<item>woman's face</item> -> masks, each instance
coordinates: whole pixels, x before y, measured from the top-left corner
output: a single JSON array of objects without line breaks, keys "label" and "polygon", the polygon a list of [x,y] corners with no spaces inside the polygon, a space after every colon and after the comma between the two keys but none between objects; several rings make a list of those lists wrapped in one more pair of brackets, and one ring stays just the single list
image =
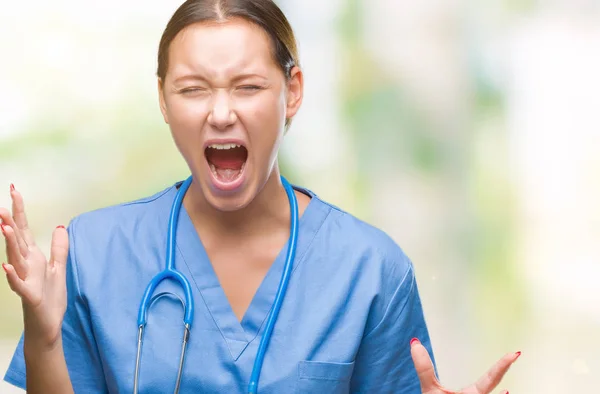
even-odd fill
[{"label": "woman's face", "polygon": [[164,81],[159,80],[160,105],[165,121],[169,124],[175,143],[186,161],[206,200],[215,208],[222,211],[233,211],[247,206],[263,188],[275,168],[278,149],[284,133],[286,119],[294,116],[302,101],[303,86],[302,75],[298,68],[292,69],[292,77],[287,81],[274,59],[270,38],[261,28],[242,19],[233,19],[222,23],[200,23],[189,26],[180,32],[170,44],[168,68]]}]

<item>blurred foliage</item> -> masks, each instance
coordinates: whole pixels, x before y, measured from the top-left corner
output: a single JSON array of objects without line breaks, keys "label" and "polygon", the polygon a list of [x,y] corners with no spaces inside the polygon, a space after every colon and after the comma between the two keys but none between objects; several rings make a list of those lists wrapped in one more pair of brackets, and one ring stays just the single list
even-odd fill
[{"label": "blurred foliage", "polygon": [[370,194],[373,189],[369,184],[373,174],[401,165],[427,174],[439,170],[443,152],[437,141],[430,136],[427,124],[412,100],[404,94],[402,87],[398,82],[398,75],[389,76],[369,54],[365,49],[362,40],[362,8],[369,5],[359,0],[348,0],[339,19],[339,39],[343,43],[345,63],[344,74],[340,79],[339,92],[342,104],[341,116],[345,121],[344,128],[351,136],[353,150],[352,155],[357,158],[357,167],[354,175],[352,192],[359,194],[361,203],[357,216],[370,218],[369,209],[375,203],[374,196]]},{"label": "blurred foliage", "polygon": [[[463,299],[458,302],[470,304],[484,343],[494,341],[502,343],[499,338],[515,339],[521,329],[517,324],[510,324],[512,331],[498,332],[496,316],[508,316],[512,323],[522,321],[526,310],[524,291],[518,279],[518,272],[513,264],[515,253],[514,244],[515,204],[510,185],[504,176],[508,159],[504,124],[498,124],[506,110],[504,100],[505,92],[489,80],[472,52],[480,50],[477,46],[466,49],[465,57],[475,58],[467,75],[473,92],[465,97],[470,117],[462,133],[450,133],[451,129],[464,127],[456,124],[447,125],[445,130],[428,118],[427,112],[402,85],[403,75],[388,75],[369,54],[362,41],[362,23],[363,7],[369,7],[368,1],[348,0],[339,21],[340,40],[343,44],[345,67],[339,88],[342,102],[342,117],[345,121],[344,128],[352,134],[353,151],[358,163],[352,192],[361,194],[360,216],[371,217],[370,209],[377,205],[377,190],[370,183],[378,173],[387,171],[393,174],[410,172],[411,176],[420,177],[433,183],[439,180],[454,186],[455,190],[448,190],[449,202],[448,211],[458,210],[463,221],[453,224],[441,249],[456,252],[465,276],[463,286],[471,286],[470,294],[477,294],[475,299]],[[492,166],[488,164],[489,158],[481,156],[478,140],[491,141],[498,155]],[[513,2],[512,6],[525,7],[527,2]],[[440,134],[454,137],[440,138]],[[453,193],[460,197],[451,197]]]}]

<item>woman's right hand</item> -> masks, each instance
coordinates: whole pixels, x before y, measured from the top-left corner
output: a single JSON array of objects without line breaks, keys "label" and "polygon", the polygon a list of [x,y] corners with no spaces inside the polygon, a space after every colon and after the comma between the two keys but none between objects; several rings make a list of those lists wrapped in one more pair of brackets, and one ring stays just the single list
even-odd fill
[{"label": "woman's right hand", "polygon": [[24,329],[27,346],[32,346],[41,350],[54,348],[61,340],[61,328],[67,304],[66,291],[66,266],[69,247],[68,233],[63,226],[59,226],[53,231],[49,261],[36,244],[27,222],[22,195],[11,185],[10,192],[12,203],[12,216],[8,209],[0,207],[1,230],[6,242],[6,252],[8,263],[2,265],[7,277],[10,288],[21,297],[24,316]]}]

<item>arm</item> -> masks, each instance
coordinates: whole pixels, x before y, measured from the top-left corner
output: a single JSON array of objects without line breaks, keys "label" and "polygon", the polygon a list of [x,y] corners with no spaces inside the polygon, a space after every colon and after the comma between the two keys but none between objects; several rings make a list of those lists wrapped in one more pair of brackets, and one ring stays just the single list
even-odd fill
[{"label": "arm", "polygon": [[25,333],[24,350],[26,369],[26,382],[27,392],[31,394],[44,393],[54,393],[59,394],[66,393],[74,393],[71,384],[63,351],[62,340],[59,340],[54,347],[46,349],[29,341],[27,332]]},{"label": "arm", "polygon": [[[66,310],[58,336],[55,340],[43,342],[36,329],[31,331],[32,325],[25,312],[25,329],[5,377],[5,381],[22,388],[27,389],[29,393],[91,393],[104,393],[108,392],[102,364],[94,336],[86,299],[82,296],[78,282],[77,262],[75,258],[75,231],[77,219],[69,227],[70,238],[70,250],[66,266],[66,293],[67,297]],[[50,390],[56,388],[55,392]]]},{"label": "arm", "polygon": [[48,261],[37,246],[27,223],[22,196],[11,186],[11,197],[13,201],[12,216],[7,209],[0,209],[1,229],[6,242],[8,264],[2,264],[10,287],[22,300],[24,323],[24,341],[28,387],[28,393],[73,393],[68,374],[60,334],[62,322],[66,307],[66,287],[65,278],[67,257],[69,248],[68,233],[61,225],[54,230],[52,238],[50,258]]},{"label": "arm", "polygon": [[6,381],[24,389],[29,393],[69,394],[75,392],[106,392],[106,386],[98,353],[93,336],[86,300],[81,295],[77,274],[73,224],[68,232],[61,225],[53,232],[50,257],[48,261],[36,245],[28,227],[21,195],[13,189],[10,194],[13,199],[13,215],[0,207],[0,215],[3,225],[2,232],[6,240],[9,264],[3,265],[11,289],[21,297],[23,308],[24,332],[5,377]]},{"label": "arm", "polygon": [[[351,384],[351,392],[355,394],[361,393],[418,394],[490,394],[498,385],[510,367],[520,356],[520,352],[508,353],[495,364],[475,383],[458,392],[444,388],[438,379],[429,336],[425,321],[412,264],[399,249],[393,255],[391,267],[385,277],[391,283],[396,285],[391,292],[385,290],[385,283],[380,294],[384,301],[374,308],[375,324],[364,336],[356,358]],[[393,274],[403,270],[404,274],[401,278]]]}]

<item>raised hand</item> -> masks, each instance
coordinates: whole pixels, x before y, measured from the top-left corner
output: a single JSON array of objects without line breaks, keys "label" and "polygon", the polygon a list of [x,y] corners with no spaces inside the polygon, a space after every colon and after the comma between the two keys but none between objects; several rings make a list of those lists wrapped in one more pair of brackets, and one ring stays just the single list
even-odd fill
[{"label": "raised hand", "polygon": [[[490,394],[498,385],[510,367],[517,359],[522,352],[509,353],[504,356],[475,383],[462,390],[456,391],[444,388],[436,378],[434,368],[427,350],[416,338],[411,341],[411,352],[413,360],[421,385],[422,394]],[[502,394],[509,394],[506,390]]]},{"label": "raised hand", "polygon": [[6,242],[6,252],[8,263],[2,265],[7,277],[10,288],[21,297],[23,308],[25,324],[25,336],[31,338],[30,343],[34,341],[36,347],[53,347],[60,338],[62,321],[66,310],[66,265],[69,245],[68,234],[64,226],[58,226],[53,233],[49,261],[36,244],[28,224],[25,212],[23,199],[20,193],[11,184],[10,191],[12,202],[12,216],[8,209],[0,207],[1,230]]}]

